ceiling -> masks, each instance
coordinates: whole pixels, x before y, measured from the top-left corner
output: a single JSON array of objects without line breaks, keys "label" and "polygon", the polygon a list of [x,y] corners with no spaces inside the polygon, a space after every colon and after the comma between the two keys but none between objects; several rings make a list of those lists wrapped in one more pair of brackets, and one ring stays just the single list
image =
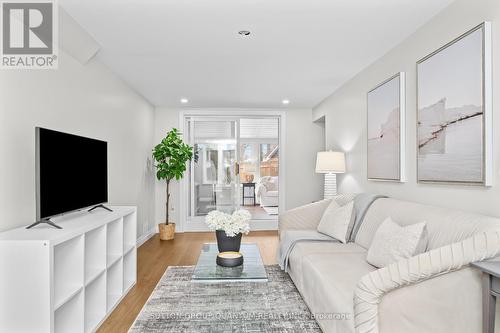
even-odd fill
[{"label": "ceiling", "polygon": [[[152,103],[157,106],[179,107],[181,97],[190,100],[183,106],[204,107],[274,108],[279,107],[312,108],[345,82],[391,49],[449,4],[451,0],[146,0],[59,0],[60,5],[103,46],[97,57]],[[239,30],[249,30],[252,34],[246,37],[238,34]],[[284,107],[281,102],[284,98],[290,100],[290,104]]]}]

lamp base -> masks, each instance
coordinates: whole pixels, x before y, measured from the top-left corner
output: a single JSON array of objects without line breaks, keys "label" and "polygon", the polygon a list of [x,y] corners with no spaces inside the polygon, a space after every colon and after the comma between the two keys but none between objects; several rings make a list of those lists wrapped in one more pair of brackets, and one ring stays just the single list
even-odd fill
[{"label": "lamp base", "polygon": [[324,188],[324,199],[331,199],[335,196],[337,195],[337,183],[336,174],[332,173],[328,173],[323,177],[325,177]]}]

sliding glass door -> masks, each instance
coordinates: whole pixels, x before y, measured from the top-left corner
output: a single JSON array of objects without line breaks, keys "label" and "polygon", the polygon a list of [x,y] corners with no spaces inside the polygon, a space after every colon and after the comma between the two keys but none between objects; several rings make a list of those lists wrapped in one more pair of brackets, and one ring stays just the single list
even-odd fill
[{"label": "sliding glass door", "polygon": [[187,206],[187,230],[203,230],[205,216],[211,211],[216,210],[231,213],[240,208],[248,210],[251,214],[254,221],[277,221],[279,210],[279,117],[233,117],[211,116],[190,116],[184,118],[184,135],[195,148],[198,158],[197,162],[192,162],[188,171]]}]

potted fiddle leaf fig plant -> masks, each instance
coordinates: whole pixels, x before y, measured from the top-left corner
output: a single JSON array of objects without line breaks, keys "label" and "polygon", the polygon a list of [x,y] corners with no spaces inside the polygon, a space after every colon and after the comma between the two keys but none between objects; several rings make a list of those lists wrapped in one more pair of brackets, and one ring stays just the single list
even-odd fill
[{"label": "potted fiddle leaf fig plant", "polygon": [[187,162],[195,159],[194,148],[183,142],[180,132],[175,127],[165,135],[167,136],[153,149],[153,157],[155,161],[155,166],[157,170],[156,175],[158,180],[162,180],[166,181],[166,218],[165,223],[160,223],[159,226],[160,240],[170,240],[174,238],[175,230],[175,223],[170,222],[169,215],[170,191],[170,185],[173,180],[178,180],[182,179],[187,168],[186,166]]}]

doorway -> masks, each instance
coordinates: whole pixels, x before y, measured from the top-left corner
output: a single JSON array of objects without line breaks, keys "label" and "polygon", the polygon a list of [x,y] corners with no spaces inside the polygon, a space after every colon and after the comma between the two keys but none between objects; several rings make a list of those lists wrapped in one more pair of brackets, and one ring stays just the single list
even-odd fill
[{"label": "doorway", "polygon": [[276,230],[282,197],[280,173],[283,168],[280,162],[282,148],[280,147],[282,119],[281,115],[249,115],[227,116],[215,115],[183,115],[183,133],[186,141],[195,148],[199,160],[190,163],[181,196],[186,203],[184,210],[185,215],[183,231],[206,231],[205,217],[210,211],[217,210],[230,214],[239,209],[247,209],[252,216],[251,226],[252,230]]}]

